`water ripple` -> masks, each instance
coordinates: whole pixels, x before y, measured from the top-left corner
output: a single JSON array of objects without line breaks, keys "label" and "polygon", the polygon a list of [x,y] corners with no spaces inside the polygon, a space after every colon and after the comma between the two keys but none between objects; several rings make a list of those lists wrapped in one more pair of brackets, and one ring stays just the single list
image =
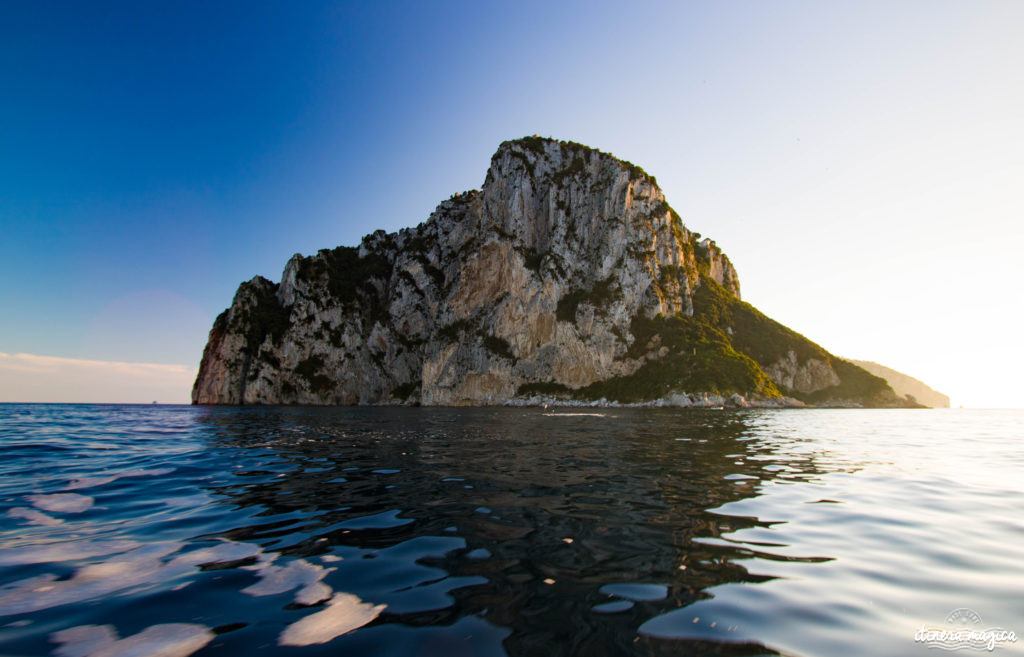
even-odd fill
[{"label": "water ripple", "polygon": [[[913,640],[922,624],[940,625],[952,609],[969,607],[990,626],[1024,631],[1024,568],[1017,547],[1024,536],[1020,413],[955,411],[736,411],[616,409],[614,413],[545,413],[539,409],[355,409],[0,405],[0,614],[4,615],[0,652],[31,655],[248,654],[269,645],[312,654],[393,655],[450,652],[460,645],[470,654],[917,655],[924,648]],[[1010,644],[999,648],[1019,655],[1023,646]]]}]

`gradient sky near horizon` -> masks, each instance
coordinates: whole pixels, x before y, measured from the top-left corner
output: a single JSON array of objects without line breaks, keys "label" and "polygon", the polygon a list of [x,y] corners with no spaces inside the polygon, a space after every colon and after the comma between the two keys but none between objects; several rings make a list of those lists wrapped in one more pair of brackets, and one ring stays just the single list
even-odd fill
[{"label": "gradient sky near horizon", "polygon": [[876,361],[919,378],[965,406],[1019,406],[1021,287],[1024,276],[1024,3],[1011,1],[635,3],[572,2],[156,3],[0,2],[0,401],[186,401],[209,327],[242,281],[259,273],[276,281],[291,254],[358,242],[365,233],[416,225],[452,193],[481,186],[492,153],[502,140],[535,134],[582,142],[638,164],[655,176],[688,227],[716,240],[739,271],[744,299],[838,355]]}]

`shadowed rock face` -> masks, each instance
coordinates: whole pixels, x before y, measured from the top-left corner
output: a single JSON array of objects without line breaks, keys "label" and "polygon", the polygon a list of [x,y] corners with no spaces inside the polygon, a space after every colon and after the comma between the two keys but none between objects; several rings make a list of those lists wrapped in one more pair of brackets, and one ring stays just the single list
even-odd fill
[{"label": "shadowed rock face", "polygon": [[503,403],[533,386],[543,385],[569,399],[585,388],[596,394],[598,384],[642,375],[651,364],[667,356],[698,358],[698,343],[666,347],[657,327],[639,343],[636,322],[661,322],[673,317],[690,328],[707,325],[716,350],[741,360],[757,375],[734,380],[694,379],[692,362],[685,380],[668,379],[661,393],[743,393],[768,398],[819,391],[840,382],[824,349],[803,358],[793,351],[748,357],[732,345],[730,319],[720,313],[705,321],[698,296],[712,288],[720,305],[741,304],[737,272],[715,243],[687,230],[653,179],[636,166],[578,144],[536,138],[504,142],[493,157],[482,189],[450,197],[421,225],[389,234],[380,230],[364,238],[359,247],[340,247],[307,257],[296,254],[287,263],[279,286],[259,276],[241,285],[232,304],[214,323],[193,391],[194,404],[364,404],[417,403],[443,405]]}]

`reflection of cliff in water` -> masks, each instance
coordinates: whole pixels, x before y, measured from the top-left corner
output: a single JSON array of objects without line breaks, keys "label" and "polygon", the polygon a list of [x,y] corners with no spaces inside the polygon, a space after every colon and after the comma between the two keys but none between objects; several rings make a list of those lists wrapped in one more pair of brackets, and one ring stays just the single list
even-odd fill
[{"label": "reflection of cliff in water", "polygon": [[[756,493],[757,481],[772,479],[786,458],[750,436],[751,413],[602,409],[598,411],[546,413],[538,409],[373,409],[211,408],[199,421],[209,429],[211,449],[227,453],[238,480],[213,491],[254,516],[249,526],[224,531],[223,536],[299,557],[323,554],[340,547],[360,548],[372,575],[374,553],[419,537],[462,537],[465,547],[416,560],[470,584],[447,592],[456,601],[445,608],[406,613],[389,607],[377,623],[447,626],[468,615],[480,615],[492,624],[512,630],[503,647],[512,655],[658,653],[680,649],[680,645],[636,635],[636,628],[647,619],[707,596],[702,591],[717,584],[759,580],[734,560],[750,557],[750,549],[704,544],[693,540],[760,524],[757,519],[718,515],[710,510]],[[600,587],[613,583],[652,583],[666,586],[663,599],[638,601],[630,610],[600,615],[591,608],[612,599]],[[700,654],[743,654],[756,647],[688,644],[687,650]]]}]

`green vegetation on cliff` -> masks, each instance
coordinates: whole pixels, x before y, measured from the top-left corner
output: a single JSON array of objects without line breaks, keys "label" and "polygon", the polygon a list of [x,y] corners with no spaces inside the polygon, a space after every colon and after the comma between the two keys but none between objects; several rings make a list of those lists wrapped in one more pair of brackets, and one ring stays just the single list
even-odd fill
[{"label": "green vegetation on cliff", "polygon": [[[265,278],[258,277],[245,284],[251,292],[253,303],[248,315],[243,318],[235,318],[245,337],[245,350],[251,355],[256,355],[268,334],[274,343],[279,343],[282,337],[291,325],[290,310],[282,306],[276,296],[276,286]],[[227,323],[227,310],[215,322],[215,326]]]},{"label": "green vegetation on cliff", "polygon": [[[805,402],[813,404],[828,402],[834,400],[875,400],[881,402],[885,402],[890,393],[895,397],[885,379],[873,375],[856,365],[845,360],[832,356],[831,361],[831,366],[841,380],[840,385],[807,394],[796,393],[792,395]],[[914,404],[902,404],[912,406]]]},{"label": "green vegetation on cliff", "polygon": [[699,391],[726,395],[736,393],[772,398],[781,396],[780,391],[754,360],[734,347],[731,337],[715,314],[705,314],[704,310],[713,303],[732,297],[713,280],[699,289],[695,299],[695,314],[691,317],[680,314],[673,317],[635,318],[630,326],[634,341],[626,356],[638,357],[651,352],[666,352],[663,356],[646,362],[633,374],[597,382],[580,389],[577,393],[588,399],[604,398],[625,403],[654,400],[674,391]]},{"label": "green vegetation on cliff", "polygon": [[580,303],[588,303],[599,309],[617,296],[613,286],[613,276],[608,278],[597,282],[589,289],[580,289],[572,290],[559,300],[556,310],[556,316],[559,321],[574,321]]},{"label": "green vegetation on cliff", "polygon": [[309,383],[311,390],[318,392],[323,392],[331,389],[335,382],[329,377],[321,373],[325,363],[323,358],[316,355],[312,355],[297,364],[295,371]]},{"label": "green vegetation on cliff", "polygon": [[[554,182],[560,182],[566,177],[582,172],[585,164],[593,156],[610,155],[599,150],[577,142],[540,137],[535,135],[507,141],[502,143],[499,152],[509,146],[519,146],[525,150],[530,152],[536,157],[544,157],[546,144],[557,144],[564,154],[569,154],[574,156],[567,168],[555,173]],[[651,184],[658,185],[656,179],[638,166],[625,160],[614,158],[621,168],[629,172],[631,180],[648,180]],[[534,175],[533,163],[520,151],[513,149],[507,151],[514,157],[519,158],[530,173]]]},{"label": "green vegetation on cliff", "polygon": [[[786,395],[811,403],[873,399],[884,402],[889,391],[885,381],[844,360],[835,357],[810,340],[760,313],[756,308],[738,299],[708,276],[694,292],[694,316],[679,314],[673,317],[635,318],[630,328],[635,340],[625,355],[633,358],[661,352],[663,356],[647,361],[633,374],[597,382],[574,391],[571,395],[591,399],[603,398],[624,403],[650,401],[675,391],[698,391],[728,395],[734,393],[770,398]],[[801,362],[813,358],[831,366],[842,383],[808,394],[777,387],[762,368],[788,356],[791,350]],[[541,385],[525,391],[541,393]],[[568,392],[551,389],[550,393]]]},{"label": "green vegetation on cliff", "polygon": [[364,333],[368,333],[376,322],[387,322],[387,310],[383,297],[374,286],[387,284],[393,273],[392,263],[378,251],[372,251],[360,258],[358,247],[339,246],[333,249],[321,249],[317,255],[304,258],[300,261],[297,273],[298,278],[307,282],[326,278],[326,289],[332,298],[351,310],[360,309],[365,311],[367,320],[363,326]]},{"label": "green vegetation on cliff", "polygon": [[748,355],[764,367],[786,357],[792,351],[800,362],[816,359],[830,366],[839,378],[841,384],[805,394],[795,390],[782,390],[785,394],[809,403],[819,403],[831,400],[883,400],[892,393],[884,379],[872,375],[852,364],[832,355],[823,348],[802,335],[766,316],[751,305],[730,295],[715,282],[709,280],[697,290],[695,297],[695,315],[703,316],[704,321],[731,329],[731,343],[736,350]]},{"label": "green vegetation on cliff", "polygon": [[[364,257],[359,257],[359,247],[340,246],[333,249],[320,250],[317,255],[301,259],[298,274],[300,278],[307,280],[325,276],[328,291],[334,298],[343,303],[350,303],[367,296],[372,299],[378,297],[370,287],[372,280],[387,281],[392,273],[391,263],[378,252],[370,252]],[[371,293],[364,296],[363,292]]]}]

